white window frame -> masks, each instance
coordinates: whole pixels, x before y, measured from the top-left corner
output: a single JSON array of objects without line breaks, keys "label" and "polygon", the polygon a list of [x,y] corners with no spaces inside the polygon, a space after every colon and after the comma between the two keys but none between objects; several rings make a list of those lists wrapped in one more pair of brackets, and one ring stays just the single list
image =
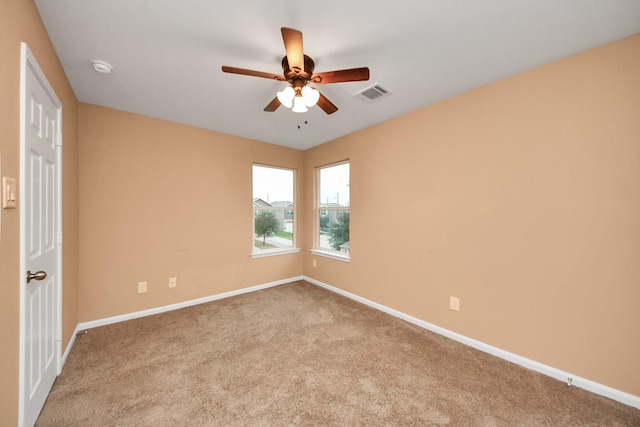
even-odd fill
[{"label": "white window frame", "polygon": [[[296,247],[297,235],[297,222],[296,201],[297,197],[296,190],[297,171],[295,169],[286,167],[269,165],[258,163],[253,163],[251,171],[252,175],[252,235],[252,248],[251,258],[260,258],[288,254],[300,252],[300,248]],[[256,206],[253,205],[253,172],[255,166],[266,168],[278,169],[292,172],[293,176],[292,182],[293,206],[285,206],[281,207],[269,206],[261,207],[258,209],[276,212],[282,211],[283,217],[286,211],[293,211],[293,241],[291,246],[279,248],[261,249],[257,249],[254,244],[255,236],[255,218]]]},{"label": "white window frame", "polygon": [[322,206],[321,195],[321,171],[328,168],[338,166],[345,164],[349,164],[349,174],[351,174],[351,164],[349,159],[342,161],[322,166],[316,168],[316,179],[315,198],[314,221],[314,248],[309,251],[313,254],[345,262],[350,262],[351,259],[350,252],[343,252],[320,247],[320,216],[322,211],[326,211],[328,215],[330,211],[346,211],[350,213],[351,206],[338,206],[332,207],[326,206]]}]

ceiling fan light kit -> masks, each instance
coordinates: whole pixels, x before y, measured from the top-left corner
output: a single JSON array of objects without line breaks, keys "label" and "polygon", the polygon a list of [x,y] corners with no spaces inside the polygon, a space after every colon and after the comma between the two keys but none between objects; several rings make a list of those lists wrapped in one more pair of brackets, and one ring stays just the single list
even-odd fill
[{"label": "ceiling fan light kit", "polygon": [[281,104],[287,108],[291,108],[293,105],[293,100],[295,96],[295,90],[290,86],[289,86],[277,93],[277,98]]},{"label": "ceiling fan light kit", "polygon": [[295,112],[306,112],[310,107],[317,105],[328,114],[333,113],[339,109],[316,89],[308,85],[308,83],[323,84],[369,80],[369,69],[365,67],[332,71],[314,74],[314,61],[303,52],[302,32],[294,29],[282,27],[281,31],[285,47],[286,55],[282,60],[283,75],[281,75],[226,66],[222,66],[222,71],[226,73],[238,74],[259,77],[288,82],[289,86],[277,93],[275,98],[265,107],[263,111],[274,112],[281,104]]},{"label": "ceiling fan light kit", "polygon": [[319,100],[320,94],[316,89],[309,86],[304,86],[301,91],[301,96],[304,100],[306,106],[311,107],[317,104],[318,100]]},{"label": "ceiling fan light kit", "polygon": [[308,111],[308,109],[302,97],[297,96],[294,98],[294,102],[292,110],[293,112],[302,113]]},{"label": "ceiling fan light kit", "polygon": [[317,104],[320,97],[320,93],[316,89],[309,86],[304,86],[301,90],[295,89],[291,86],[289,86],[277,93],[277,98],[281,105],[287,108],[291,108],[295,112],[305,112],[309,110],[307,109]]}]

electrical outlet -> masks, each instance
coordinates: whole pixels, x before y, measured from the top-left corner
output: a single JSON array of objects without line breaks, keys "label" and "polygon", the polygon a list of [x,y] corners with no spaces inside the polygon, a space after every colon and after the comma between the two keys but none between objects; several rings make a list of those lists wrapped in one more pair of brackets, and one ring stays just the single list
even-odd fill
[{"label": "electrical outlet", "polygon": [[460,299],[456,297],[452,296],[450,296],[450,309],[456,311],[460,311]]},{"label": "electrical outlet", "polygon": [[175,288],[177,285],[177,278],[175,277],[171,277],[173,278],[169,278],[169,288]]},{"label": "electrical outlet", "polygon": [[146,293],[147,291],[147,283],[146,281],[144,282],[138,282],[138,293]]},{"label": "electrical outlet", "polygon": [[312,261],[312,265],[314,268],[318,266],[317,265],[316,259],[313,259]]}]

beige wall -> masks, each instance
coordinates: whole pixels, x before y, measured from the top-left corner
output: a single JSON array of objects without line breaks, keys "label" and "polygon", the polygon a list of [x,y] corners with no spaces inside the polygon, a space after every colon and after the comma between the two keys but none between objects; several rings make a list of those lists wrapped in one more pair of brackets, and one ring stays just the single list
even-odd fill
[{"label": "beige wall", "polygon": [[[588,52],[506,79],[307,151],[305,155],[305,207],[312,211],[313,167],[348,158],[351,162],[351,263],[314,257],[305,249],[304,274],[424,320],[475,339],[629,393],[640,396],[640,166],[640,34]],[[449,310],[449,295],[461,298],[461,312]],[[305,234],[312,237],[312,219],[307,218]]]},{"label": "beige wall", "polygon": [[[77,323],[78,251],[77,139],[76,130],[76,111],[77,103],[33,2],[22,0],[1,0],[0,5],[0,101],[0,151],[2,175],[18,179],[20,172],[20,62],[21,42],[26,42],[39,63],[63,105],[63,194],[63,228],[64,232],[63,261],[63,348],[68,343]],[[19,209],[1,211],[0,249],[0,325],[0,400],[0,425],[7,426],[16,425],[18,417],[19,316],[19,288],[24,281],[19,277],[20,264],[19,231]]]},{"label": "beige wall", "polygon": [[[88,321],[193,299],[302,275],[302,255],[293,254],[257,259],[250,259],[252,248],[251,170],[253,162],[300,169],[304,153],[291,149],[87,104],[79,104],[80,164],[80,321]],[[148,281],[148,293],[137,294],[139,281]],[[168,289],[168,277],[178,277],[178,287]]]}]

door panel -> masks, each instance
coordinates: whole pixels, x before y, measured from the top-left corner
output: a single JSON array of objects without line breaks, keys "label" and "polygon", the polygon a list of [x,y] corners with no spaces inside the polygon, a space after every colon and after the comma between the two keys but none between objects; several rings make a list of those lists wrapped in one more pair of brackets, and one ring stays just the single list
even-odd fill
[{"label": "door panel", "polygon": [[59,161],[57,141],[60,112],[59,103],[38,67],[32,64],[24,69],[23,130],[24,143],[23,152],[23,181],[24,191],[21,203],[24,225],[23,248],[24,270],[31,273],[46,272],[46,277],[29,280],[25,277],[23,283],[22,327],[23,337],[21,391],[21,418],[25,426],[31,426],[35,423],[58,373],[58,363],[60,352],[58,343],[59,301],[59,286],[60,246],[57,240],[59,224]]}]

